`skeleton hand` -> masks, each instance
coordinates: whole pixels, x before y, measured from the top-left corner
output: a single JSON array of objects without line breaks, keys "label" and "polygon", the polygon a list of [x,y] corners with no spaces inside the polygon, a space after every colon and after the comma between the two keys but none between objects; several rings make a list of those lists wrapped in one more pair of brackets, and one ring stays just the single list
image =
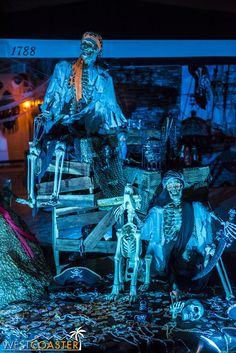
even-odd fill
[{"label": "skeleton hand", "polygon": [[178,314],[180,314],[182,311],[184,307],[185,303],[183,302],[176,302],[170,305],[170,311],[172,314],[172,319],[176,319]]},{"label": "skeleton hand", "polygon": [[205,255],[204,266],[203,264],[204,268],[208,265],[210,258],[210,256],[214,256],[216,248],[216,246],[214,243],[210,245],[209,243],[205,248]]},{"label": "skeleton hand", "polygon": [[73,116],[68,115],[64,115],[60,121],[60,122],[62,125],[66,125],[70,124],[74,121]]},{"label": "skeleton hand", "polygon": [[117,222],[124,212],[124,208],[122,204],[121,206],[120,206],[115,210],[114,215],[116,222]]},{"label": "skeleton hand", "polygon": [[214,243],[210,245],[209,243],[205,248],[206,256],[214,256],[215,251],[216,247],[216,246]]},{"label": "skeleton hand", "polygon": [[120,290],[119,289],[119,285],[113,284],[112,291],[109,297],[110,302],[111,301],[114,301],[118,299]]},{"label": "skeleton hand", "polygon": [[232,237],[230,238],[236,239],[236,225],[234,223],[230,222],[228,222],[228,221],[224,223],[224,232],[227,237]]},{"label": "skeleton hand", "polygon": [[44,112],[39,114],[39,115],[35,117],[35,120],[43,120],[41,121],[46,122],[52,119],[52,116],[50,112],[46,110]]},{"label": "skeleton hand", "polygon": [[[223,221],[221,217],[215,215],[214,212],[211,212],[211,217],[220,222],[220,223],[224,228],[224,233],[226,237],[236,239],[236,226],[234,223],[227,221]],[[229,217],[230,221],[232,221],[236,213],[236,212],[234,209],[230,209],[229,213]]]},{"label": "skeleton hand", "polygon": [[144,222],[140,220],[140,219],[135,213],[134,218],[135,219],[137,223],[137,226],[140,230],[144,224]]}]

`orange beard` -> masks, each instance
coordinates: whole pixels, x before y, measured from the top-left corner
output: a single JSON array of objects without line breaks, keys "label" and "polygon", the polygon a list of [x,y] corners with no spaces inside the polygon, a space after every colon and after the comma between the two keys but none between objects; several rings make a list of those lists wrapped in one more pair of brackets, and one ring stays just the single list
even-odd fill
[{"label": "orange beard", "polygon": [[76,96],[76,100],[79,101],[82,97],[82,73],[84,62],[82,58],[78,58],[76,62],[72,65],[73,73],[70,79],[70,85],[73,86],[73,85],[75,86]]}]

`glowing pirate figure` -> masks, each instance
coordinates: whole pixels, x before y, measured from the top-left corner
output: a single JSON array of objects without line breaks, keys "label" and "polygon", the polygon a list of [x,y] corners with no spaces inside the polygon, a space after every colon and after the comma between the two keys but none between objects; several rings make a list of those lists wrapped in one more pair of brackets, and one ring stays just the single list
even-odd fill
[{"label": "glowing pirate figure", "polygon": [[[141,199],[140,196],[134,195],[132,184],[127,184],[125,188],[123,205],[117,210],[116,217],[117,219],[123,215],[128,218],[122,228],[117,230],[117,246],[114,260],[115,264],[114,281],[110,298],[113,300],[118,298],[120,292],[124,290],[124,282],[131,281],[129,294],[131,302],[135,301],[137,296],[137,283],[139,272],[141,269],[141,264],[140,257],[142,250],[141,237],[141,233],[137,226],[133,223],[135,218],[138,224],[141,222],[136,215],[135,210],[140,208],[140,203]],[[144,278],[141,278],[145,283],[139,287],[143,292],[150,286],[150,273],[151,255],[146,255],[145,260],[146,270]]]},{"label": "glowing pirate figure", "polygon": [[[220,242],[214,256],[215,245],[213,241],[212,228],[212,218],[218,219],[213,212],[209,212],[201,203],[197,202],[187,203],[182,200],[182,192],[185,184],[183,174],[179,172],[169,171],[164,176],[162,182],[164,189],[160,198],[161,205],[156,206],[151,209],[142,229],[142,239],[149,241],[147,254],[152,254],[155,264],[155,269],[159,275],[168,275],[173,291],[177,293],[179,289],[186,291],[193,290],[201,290],[206,284],[207,278],[203,279],[213,268],[226,245],[231,242],[235,234],[236,227],[232,222],[233,213],[231,209],[231,216],[228,222],[223,222],[225,229],[225,236]],[[233,294],[230,284],[222,259],[220,259],[217,268],[227,299],[233,298]]]},{"label": "glowing pirate figure", "polygon": [[42,160],[42,145],[46,143],[46,151],[55,149],[56,163],[54,181],[54,187],[49,204],[56,205],[58,200],[62,170],[66,149],[67,141],[66,137],[71,136],[80,136],[82,132],[86,132],[88,136],[96,133],[105,134],[109,131],[112,131],[124,124],[126,120],[117,102],[112,79],[107,70],[99,64],[99,59],[101,58],[103,42],[101,36],[92,32],[86,32],[83,36],[81,42],[81,55],[74,64],[67,61],[59,62],[56,66],[47,90],[42,107],[42,113],[35,120],[34,140],[30,145],[30,149],[28,159],[28,201],[20,200],[21,203],[25,203],[32,207],[36,206],[35,187],[35,175],[41,178],[47,169],[46,162]]}]

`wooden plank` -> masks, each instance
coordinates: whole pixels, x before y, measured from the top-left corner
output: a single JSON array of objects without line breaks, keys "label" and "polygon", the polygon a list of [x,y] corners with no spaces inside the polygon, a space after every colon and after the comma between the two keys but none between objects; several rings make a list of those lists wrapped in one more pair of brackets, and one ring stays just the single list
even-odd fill
[{"label": "wooden plank", "polygon": [[76,227],[82,227],[86,225],[91,225],[99,223],[100,220],[105,216],[107,212],[105,211],[100,211],[96,212],[91,212],[78,215],[72,215],[70,216],[68,215],[64,217],[57,217],[57,223],[58,229],[59,231],[63,229],[70,229]]},{"label": "wooden plank", "polygon": [[103,218],[87,237],[84,242],[84,246],[86,251],[90,251],[97,245],[98,241],[100,241],[104,235],[108,230],[108,229],[114,225],[116,221],[115,216],[115,212],[118,206],[114,206],[111,210],[107,212],[107,213]]},{"label": "wooden plank", "polygon": [[[122,196],[118,196],[120,197],[106,198],[105,198],[97,200],[98,207],[102,209],[109,209],[113,206],[118,206],[124,203],[124,197]],[[139,195],[133,195],[133,198],[136,202],[139,198]]]},{"label": "wooden plank", "polygon": [[[60,193],[67,192],[77,191],[82,190],[93,189],[94,187],[90,177],[80,177],[78,178],[73,178],[69,179],[61,180]],[[50,181],[52,182],[45,182],[38,184],[37,183],[38,191],[38,195],[49,194],[51,194],[53,190],[54,181]]]},{"label": "wooden plank", "polygon": [[186,168],[183,169],[183,171],[184,177],[188,187],[189,187],[195,183],[198,183],[205,182],[209,176],[210,172],[210,170],[209,166],[207,166],[205,167]]},{"label": "wooden plank", "polygon": [[117,241],[99,241],[94,248],[91,249],[87,252],[94,252],[110,254],[115,254],[116,250]]},{"label": "wooden plank", "polygon": [[[90,164],[88,163],[83,163],[67,161],[64,161],[62,171],[62,173],[75,175],[88,176],[90,175]],[[55,172],[55,161],[52,161],[48,167],[47,170],[49,172]]]},{"label": "wooden plank", "polygon": [[110,207],[118,205],[121,205],[123,202],[123,198],[124,200],[123,196],[116,196],[118,197],[109,198],[105,198],[97,200],[97,203],[99,207]]},{"label": "wooden plank", "polygon": [[[94,207],[95,205],[95,196],[94,194],[90,194],[88,195],[60,195],[59,202],[61,203],[57,206],[60,207],[68,207],[73,205],[75,207]],[[48,206],[44,204],[50,200],[50,196],[46,195],[41,195],[37,197],[37,207],[39,208],[46,207]]]},{"label": "wooden plank", "polygon": [[69,229],[64,229],[60,231],[59,232],[58,238],[63,239],[80,239],[82,236],[82,228],[71,228]]},{"label": "wooden plank", "polygon": [[135,167],[127,167],[127,165],[124,169],[124,174],[128,182],[134,184],[134,183],[140,186],[142,190],[144,188],[154,187],[158,186],[161,182],[161,173],[159,172],[152,171],[148,171]]},{"label": "wooden plank", "polygon": [[86,213],[86,212],[98,210],[98,208],[96,207],[87,207],[89,208],[81,207],[76,207],[70,206],[72,207],[67,207],[57,208],[56,211],[57,216],[59,216],[74,213],[80,214],[82,213]]},{"label": "wooden plank", "polygon": [[[81,240],[71,239],[57,239],[55,247],[55,250],[58,251],[75,252],[80,251],[81,244]],[[96,252],[108,254],[115,254],[117,242],[115,241],[99,241],[94,248],[93,248],[88,251],[85,250],[85,252]]]},{"label": "wooden plank", "polygon": [[73,252],[80,251],[81,244],[81,239],[63,239],[57,238],[56,241],[55,246],[55,250],[58,251],[66,251]]}]

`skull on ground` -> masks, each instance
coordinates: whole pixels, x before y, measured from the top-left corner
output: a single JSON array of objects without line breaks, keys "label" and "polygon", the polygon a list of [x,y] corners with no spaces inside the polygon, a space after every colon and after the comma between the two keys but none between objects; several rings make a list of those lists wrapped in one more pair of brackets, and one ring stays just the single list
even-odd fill
[{"label": "skull on ground", "polygon": [[182,311],[182,320],[185,321],[196,321],[200,319],[203,315],[204,313],[204,309],[203,305],[197,300],[195,299],[191,299],[187,301],[186,301],[185,305]]}]

